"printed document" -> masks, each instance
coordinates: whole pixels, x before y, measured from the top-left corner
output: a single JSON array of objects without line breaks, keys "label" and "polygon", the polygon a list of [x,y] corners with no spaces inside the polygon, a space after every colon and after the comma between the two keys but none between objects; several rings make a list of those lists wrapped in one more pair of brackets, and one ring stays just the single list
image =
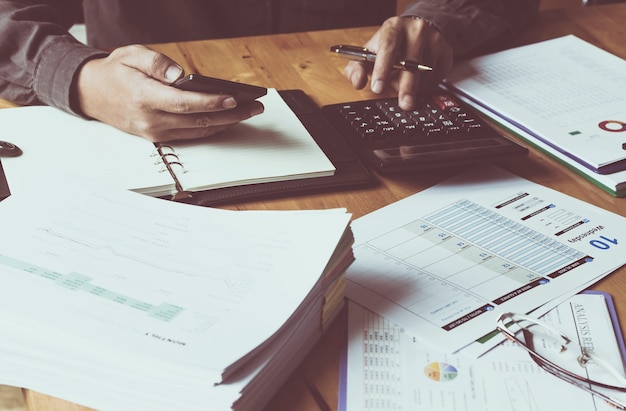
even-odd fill
[{"label": "printed document", "polygon": [[611,173],[626,169],[626,110],[626,61],[574,36],[570,35],[529,45],[506,50],[468,60],[455,67],[444,83],[452,90],[465,96],[501,117],[593,171],[603,174]]},{"label": "printed document", "polygon": [[626,197],[626,170],[607,174],[599,174],[586,167],[579,162],[572,159],[555,148],[532,135],[523,129],[510,123],[506,120],[472,100],[462,96],[458,97],[481,113],[512,133],[538,148],[545,153],[564,164],[578,174],[591,182],[610,194],[617,197]]},{"label": "printed document", "polygon": [[478,167],[450,180],[382,208],[352,222],[355,239],[354,249],[356,260],[347,271],[347,296],[373,311],[406,328],[411,333],[448,352],[455,352],[494,330],[496,319],[504,312],[528,313],[541,307],[544,313],[566,298],[586,288],[626,263],[626,219],[620,216],[511,174],[495,167]]},{"label": "printed document", "polygon": [[[507,342],[477,360],[462,354],[449,354],[425,344],[420,338],[403,327],[351,301],[349,307],[349,330],[346,374],[342,380],[346,401],[341,411],[476,411],[503,411],[584,410],[607,411],[616,409],[596,397],[550,374],[538,366],[522,348]],[[542,319],[567,335],[593,345],[596,354],[600,355],[623,372],[622,347],[616,335],[604,295],[600,294],[577,294],[548,313]],[[614,393],[616,398],[626,401],[626,393]]]}]

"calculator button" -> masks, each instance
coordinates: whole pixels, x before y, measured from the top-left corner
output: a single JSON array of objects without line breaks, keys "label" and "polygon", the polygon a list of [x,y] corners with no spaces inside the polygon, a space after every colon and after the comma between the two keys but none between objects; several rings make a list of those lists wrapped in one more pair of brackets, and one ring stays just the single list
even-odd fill
[{"label": "calculator button", "polygon": [[456,125],[451,125],[453,126],[447,127],[446,126],[445,131],[448,136],[457,136],[462,134],[463,132],[462,128],[460,126]]},{"label": "calculator button", "polygon": [[483,124],[478,123],[468,124],[467,128],[470,133],[476,133],[481,132],[483,128],[482,125]]},{"label": "calculator button", "polygon": [[370,127],[368,128],[361,129],[359,134],[364,142],[370,142],[374,141],[379,140],[382,138],[376,129]]},{"label": "calculator button", "polygon": [[399,126],[400,129],[406,137],[411,138],[420,137],[421,135],[418,131],[418,126],[414,123],[406,123],[408,124],[403,124]]},{"label": "calculator button", "polygon": [[431,126],[433,127],[425,127],[423,130],[424,135],[431,137],[440,136],[444,135],[443,131],[441,127]]},{"label": "calculator button", "polygon": [[449,96],[445,95],[435,95],[432,99],[438,107],[442,110],[448,110],[453,108],[457,108],[459,107],[457,102]]}]

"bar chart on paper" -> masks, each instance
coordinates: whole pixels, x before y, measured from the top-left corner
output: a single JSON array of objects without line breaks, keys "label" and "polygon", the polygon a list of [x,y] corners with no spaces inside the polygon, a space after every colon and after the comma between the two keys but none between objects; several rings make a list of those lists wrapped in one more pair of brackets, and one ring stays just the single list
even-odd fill
[{"label": "bar chart on paper", "polygon": [[426,328],[431,336],[434,329],[440,336],[454,335],[479,338],[493,330],[497,316],[504,311],[530,311],[587,283],[599,274],[596,254],[605,251],[591,247],[580,247],[584,242],[576,240],[576,235],[593,229],[598,222],[560,201],[536,194],[529,190],[516,190],[491,199],[463,197],[439,205],[419,216],[408,217],[402,224],[380,230],[355,247],[356,263],[350,268],[348,278],[350,282],[349,297],[399,323],[413,328],[417,335],[423,335]]}]

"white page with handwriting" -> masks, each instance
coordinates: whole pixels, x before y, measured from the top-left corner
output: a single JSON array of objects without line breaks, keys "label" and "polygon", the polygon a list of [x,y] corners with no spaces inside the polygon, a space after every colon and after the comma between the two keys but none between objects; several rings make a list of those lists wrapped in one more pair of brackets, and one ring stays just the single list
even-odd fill
[{"label": "white page with handwriting", "polygon": [[626,61],[572,35],[558,38],[478,57],[459,64],[446,79],[445,84],[528,132],[537,138],[586,166],[595,169],[626,158]]},{"label": "white page with handwriting", "polygon": [[368,308],[403,326],[429,343],[451,353],[457,351],[494,330],[497,319],[501,313],[508,311],[527,313],[540,307],[547,311],[564,297],[579,292],[626,263],[626,218],[620,216],[493,167],[470,169],[462,175],[389,205],[352,222],[355,239],[354,249],[356,260],[347,271],[347,296]]},{"label": "white page with handwriting", "polygon": [[123,190],[107,189],[96,185],[94,189],[38,190],[11,196],[0,203],[0,212],[7,217],[0,240],[0,312],[51,325],[70,333],[84,335],[122,350],[216,371],[216,376],[232,363],[267,339],[284,324],[319,279],[351,218],[344,209],[314,211],[229,211],[193,206],[156,199]]}]

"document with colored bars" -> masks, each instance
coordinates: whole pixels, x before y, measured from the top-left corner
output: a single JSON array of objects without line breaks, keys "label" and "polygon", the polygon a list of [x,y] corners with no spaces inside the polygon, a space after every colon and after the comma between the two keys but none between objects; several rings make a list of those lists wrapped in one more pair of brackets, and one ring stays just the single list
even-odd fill
[{"label": "document with colored bars", "polygon": [[564,300],[581,291],[626,263],[626,252],[620,239],[626,231],[626,219],[620,216],[493,167],[477,169],[387,206],[354,221],[352,225],[355,236],[355,261],[347,272],[347,297],[403,327],[429,344],[452,354],[471,345],[471,350],[476,357],[494,345],[481,347],[476,341],[494,330],[497,318],[504,312],[543,314]]}]

